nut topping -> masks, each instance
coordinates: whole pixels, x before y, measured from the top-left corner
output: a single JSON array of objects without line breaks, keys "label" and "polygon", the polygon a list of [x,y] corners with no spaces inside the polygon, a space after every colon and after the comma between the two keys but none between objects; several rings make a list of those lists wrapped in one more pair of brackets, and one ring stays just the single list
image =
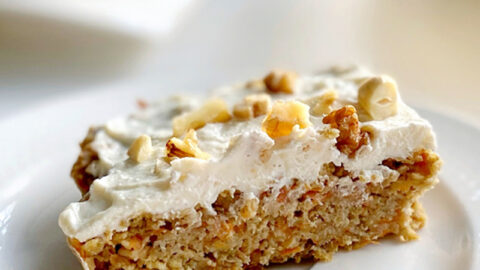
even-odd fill
[{"label": "nut topping", "polygon": [[330,113],[332,111],[332,107],[331,106],[338,97],[338,93],[334,90],[332,89],[328,89],[321,94],[323,95],[318,96],[315,101],[315,104],[312,109],[312,114],[316,116],[321,116],[321,115]]},{"label": "nut topping", "polygon": [[296,80],[297,80],[297,76],[295,72],[277,70],[273,70],[264,78],[264,82],[267,88],[270,92],[277,93],[283,93],[290,94],[294,93]]},{"label": "nut topping", "polygon": [[140,163],[148,159],[150,156],[153,150],[152,148],[152,144],[150,136],[146,135],[140,135],[131,145],[127,153],[131,160],[136,161],[134,162]]},{"label": "nut topping", "polygon": [[358,117],[356,111],[354,107],[349,105],[337,110],[333,111],[326,116],[322,121],[325,124],[330,124],[331,128],[339,129],[339,134],[336,145],[339,151],[343,153],[348,155],[349,157],[353,157],[356,151],[363,145],[367,144],[369,141],[369,137],[367,132],[360,129]]},{"label": "nut topping", "polygon": [[166,144],[166,154],[168,158],[179,158],[190,157],[202,159],[208,159],[209,155],[201,150],[198,146],[198,141],[196,136],[196,132],[192,129],[190,129],[185,136],[183,140],[174,137],[168,140]]},{"label": "nut topping", "polygon": [[208,101],[200,108],[196,110],[189,112],[183,114],[174,118],[173,121],[173,135],[176,137],[180,137],[186,132],[191,129],[197,129],[202,127],[208,123],[225,122],[231,119],[227,104],[223,100],[218,98],[215,98]]},{"label": "nut topping", "polygon": [[264,91],[265,91],[266,87],[264,81],[260,79],[255,79],[257,80],[253,80],[246,83],[245,86],[248,89],[259,92]]},{"label": "nut topping", "polygon": [[269,95],[265,94],[256,94],[252,95],[249,95],[244,98],[243,102],[234,106],[233,112],[234,116],[238,118],[243,120],[247,120],[253,117],[257,117],[265,114],[270,110],[271,106],[271,100]]},{"label": "nut topping", "polygon": [[268,114],[263,121],[262,126],[262,130],[266,132],[271,138],[276,138],[289,135],[293,129],[294,125],[299,125],[300,128],[305,128],[311,125],[311,123],[309,120],[309,108],[306,104],[296,101],[276,101],[273,105],[272,109]]},{"label": "nut topping", "polygon": [[394,80],[388,76],[382,75],[382,76],[370,78],[360,86],[358,96],[359,105],[370,115],[373,120],[381,120],[394,115],[397,113],[397,101],[398,97],[397,92],[397,86]]}]

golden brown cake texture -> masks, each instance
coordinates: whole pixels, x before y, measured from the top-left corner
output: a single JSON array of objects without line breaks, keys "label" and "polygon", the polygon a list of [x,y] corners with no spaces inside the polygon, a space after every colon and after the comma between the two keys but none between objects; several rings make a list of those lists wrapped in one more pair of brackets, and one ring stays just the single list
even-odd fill
[{"label": "golden brown cake texture", "polygon": [[[417,232],[425,223],[426,218],[419,200],[420,196],[437,182],[436,174],[440,168],[441,160],[431,149],[421,148],[411,152],[407,158],[386,158],[378,165],[391,171],[380,181],[365,181],[362,176],[345,169],[342,164],[326,163],[321,165],[318,178],[307,181],[292,178],[280,187],[271,186],[261,191],[256,198],[239,189],[231,188],[220,193],[212,205],[213,212],[198,203],[195,207],[180,210],[169,216],[147,212],[141,212],[123,221],[123,230],[110,230],[84,241],[69,236],[67,241],[86,269],[236,269],[262,267],[270,264],[291,261],[299,262],[303,259],[328,260],[340,249],[347,250],[355,249],[374,242],[387,235],[395,235],[402,241],[417,239]],[[288,95],[294,92],[295,74],[276,71],[266,76],[264,82],[256,82],[255,86],[266,89],[259,95],[249,96],[232,108],[233,116],[223,110],[209,108],[203,109],[212,117],[204,122],[193,119],[185,119],[173,134],[179,133],[166,142],[164,161],[167,165],[170,160],[187,157],[209,160],[208,149],[198,149],[198,140],[194,131],[211,122],[245,121],[257,117],[264,118],[261,124],[264,131],[271,137],[281,141],[295,126],[310,125],[301,115],[309,110],[302,104],[289,103],[289,108],[282,107],[280,111],[299,116],[292,117],[274,113],[279,103],[272,103],[266,96],[282,94]],[[359,114],[366,109],[356,104],[335,104],[336,94],[327,93],[316,106],[310,106],[310,110],[321,112],[322,122],[330,128],[324,131],[326,137],[335,138],[335,147],[349,158],[354,158],[361,148],[370,144],[373,134],[367,129],[360,128]],[[91,145],[97,129],[91,129],[81,145],[81,153],[72,169],[72,175],[83,195],[88,199],[88,191],[95,179],[103,176],[107,172],[89,172],[89,166],[98,161],[98,156]],[[139,164],[151,154],[148,149],[152,143],[140,138],[133,142],[129,152],[130,158]],[[228,107],[215,101],[213,108]],[[377,112],[374,116],[360,116],[373,118],[384,112]],[[196,126],[189,129],[189,121]],[[268,159],[269,152],[263,158]]]}]

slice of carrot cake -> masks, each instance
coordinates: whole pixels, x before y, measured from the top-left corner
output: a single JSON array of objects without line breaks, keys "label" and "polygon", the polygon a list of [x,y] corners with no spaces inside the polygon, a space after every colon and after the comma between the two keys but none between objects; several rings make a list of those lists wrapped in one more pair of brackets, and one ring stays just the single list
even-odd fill
[{"label": "slice of carrot cake", "polygon": [[209,99],[178,97],[151,103],[141,102],[139,111],[129,116],[114,119],[101,126],[92,128],[81,145],[82,151],[72,170],[72,175],[83,195],[82,201],[72,203],[60,214],[59,223],[68,240],[68,244],[86,269],[240,269],[302,259],[329,260],[336,251],[361,247],[389,234],[403,241],[417,238],[416,231],[424,225],[425,216],[418,198],[437,183],[436,175],[441,163],[434,150],[435,138],[430,124],[401,101],[395,82],[389,76],[372,74],[364,69],[333,70],[310,76],[299,76],[292,72],[274,71],[261,80],[220,88]]}]

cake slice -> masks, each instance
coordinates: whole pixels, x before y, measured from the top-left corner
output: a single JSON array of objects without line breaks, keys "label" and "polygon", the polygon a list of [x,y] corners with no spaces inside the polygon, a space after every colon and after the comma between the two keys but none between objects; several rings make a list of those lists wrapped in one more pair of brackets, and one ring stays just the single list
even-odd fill
[{"label": "cake slice", "polygon": [[315,260],[330,260],[335,251],[355,249],[376,241],[386,235],[395,235],[402,241],[417,239],[416,231],[425,224],[425,216],[418,198],[435,185],[441,161],[434,151],[435,139],[430,124],[402,102],[395,83],[389,76],[372,74],[364,69],[333,70],[303,77],[287,71],[273,71],[263,79],[221,88],[208,99],[179,97],[151,103],[141,102],[139,111],[129,116],[114,119],[101,126],[92,128],[81,145],[82,151],[72,170],[72,175],[83,195],[82,201],[72,203],[60,214],[59,223],[71,248],[86,269],[240,269],[311,258]]}]

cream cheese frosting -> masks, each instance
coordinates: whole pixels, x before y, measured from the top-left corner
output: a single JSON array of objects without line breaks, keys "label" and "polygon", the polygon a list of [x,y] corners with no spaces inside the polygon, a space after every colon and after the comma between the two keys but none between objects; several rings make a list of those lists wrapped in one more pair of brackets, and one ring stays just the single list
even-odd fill
[{"label": "cream cheese frosting", "polygon": [[[435,139],[430,124],[399,99],[397,114],[382,120],[361,122],[361,126],[371,133],[370,143],[361,147],[353,158],[337,150],[336,139],[323,135],[330,126],[322,123],[322,117],[310,116],[311,125],[301,130],[297,125],[286,138],[275,140],[268,136],[261,128],[264,115],[245,121],[232,120],[224,123],[210,123],[197,130],[198,147],[210,155],[209,160],[187,157],[173,160],[169,163],[164,161],[166,141],[172,136],[171,120],[174,116],[202,105],[202,99],[196,98],[177,97],[154,103],[132,115],[111,120],[99,129],[91,146],[98,154],[99,160],[91,164],[87,170],[94,175],[104,176],[94,181],[90,188],[89,200],[72,203],[60,214],[59,225],[67,236],[82,241],[113,231],[122,231],[127,229],[124,221],[143,213],[151,213],[164,218],[199,205],[215,213],[211,206],[223,190],[240,190],[252,197],[258,196],[264,190],[272,187],[274,192],[294,178],[307,182],[320,178],[322,165],[330,162],[340,165],[361,179],[360,183],[339,179],[339,186],[347,194],[351,188],[359,188],[370,181],[379,181],[396,172],[382,165],[382,161],[388,158],[407,158],[413,151],[423,148],[432,150],[435,146]],[[316,75],[299,77],[296,83],[294,95],[278,94],[272,95],[273,100],[296,100],[311,106],[311,100],[327,89],[335,89],[338,93],[338,105],[357,105],[358,79],[371,76],[370,72],[361,69],[341,74],[328,72]],[[127,152],[129,146],[141,133],[152,137],[153,154],[146,162],[136,163],[128,159]],[[242,100],[245,95],[252,94],[252,89],[248,89],[242,84],[217,89],[214,95],[226,100],[230,107]],[[268,160],[262,158],[265,153],[269,154]]]}]

